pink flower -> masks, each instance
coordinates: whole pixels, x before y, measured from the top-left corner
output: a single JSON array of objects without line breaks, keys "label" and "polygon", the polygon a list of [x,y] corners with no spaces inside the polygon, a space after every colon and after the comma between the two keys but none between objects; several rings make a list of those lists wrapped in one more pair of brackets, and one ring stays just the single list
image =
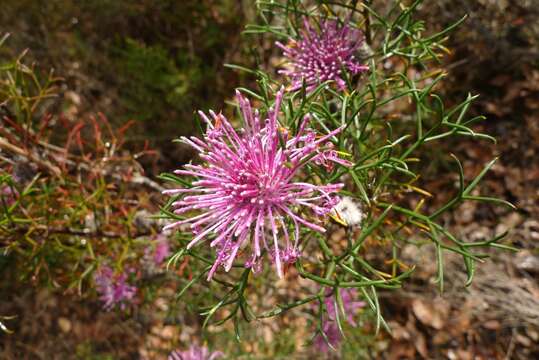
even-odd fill
[{"label": "pink flower", "polygon": [[96,273],[94,277],[97,292],[100,294],[100,299],[104,304],[103,306],[106,311],[111,310],[114,306],[119,305],[121,309],[124,309],[126,304],[130,303],[133,299],[136,293],[137,289],[136,287],[127,284],[127,274],[124,272],[116,275],[111,268],[105,265],[100,268]]},{"label": "pink flower", "polygon": [[348,71],[354,75],[368,70],[368,66],[360,63],[354,55],[363,42],[363,38],[360,31],[345,24],[339,25],[335,20],[321,20],[319,31],[315,30],[306,18],[300,40],[290,40],[288,46],[276,41],[277,46],[283,50],[283,55],[288,59],[291,68],[278,72],[291,78],[292,82],[290,90],[294,91],[300,89],[305,81],[307,92],[311,91],[319,84],[329,80],[335,81],[341,90],[346,89],[346,84],[343,78],[343,70]]},{"label": "pink flower", "polygon": [[[161,234],[155,240],[155,244],[152,250],[150,247],[148,254],[151,254],[154,264],[157,266],[161,265],[166,258],[170,255],[170,249],[168,239],[166,236]],[[153,253],[152,252],[153,249]]]},{"label": "pink flower", "polygon": [[358,297],[356,289],[341,289],[340,292],[344,312],[346,315],[343,320],[343,316],[338,307],[335,306],[336,300],[334,295],[325,298],[324,302],[327,310],[327,318],[323,321],[322,330],[327,338],[327,343],[322,335],[319,335],[315,338],[314,345],[319,351],[328,352],[330,348],[328,342],[334,349],[338,346],[342,340],[342,336],[337,323],[336,316],[339,316],[342,324],[344,320],[352,326],[356,326],[354,319],[357,310],[365,306],[365,303],[361,301],[355,301]]},{"label": "pink flower", "polygon": [[19,194],[18,193],[16,189],[11,187],[7,185],[6,185],[1,188],[0,189],[0,207],[4,201],[6,206],[11,206],[16,200]]},{"label": "pink flower", "polygon": [[168,360],[213,360],[223,356],[223,353],[219,352],[210,352],[207,347],[201,347],[194,345],[192,345],[189,350],[183,351],[176,350],[171,352],[168,357]]},{"label": "pink flower", "polygon": [[309,209],[317,216],[327,215],[338,201],[335,194],[344,184],[315,185],[307,182],[293,181],[307,164],[337,162],[329,139],[342,130],[338,129],[320,137],[308,125],[311,117],[305,116],[294,136],[280,126],[278,120],[284,89],[282,88],[276,95],[275,103],[265,120],[261,120],[258,110],[253,111],[250,102],[237,91],[237,98],[245,123],[245,128],[236,131],[224,116],[210,111],[212,120],[200,112],[208,128],[203,140],[193,137],[180,139],[200,152],[200,156],[206,163],[202,165],[186,165],[184,170],[175,170],[176,174],[197,177],[193,188],[167,190],[163,193],[171,195],[187,195],[171,204],[176,215],[198,210],[200,214],[165,226],[164,231],[189,223],[195,237],[188,245],[188,249],[212,236],[211,246],[217,249],[217,257],[208,277],[209,281],[218,267],[222,265],[228,272],[241,249],[250,250],[250,255],[244,266],[260,269],[260,260],[265,249],[274,263],[279,276],[283,277],[283,264],[291,264],[301,255],[298,248],[300,225],[316,231],[325,232],[323,227],[300,215],[302,208]]}]

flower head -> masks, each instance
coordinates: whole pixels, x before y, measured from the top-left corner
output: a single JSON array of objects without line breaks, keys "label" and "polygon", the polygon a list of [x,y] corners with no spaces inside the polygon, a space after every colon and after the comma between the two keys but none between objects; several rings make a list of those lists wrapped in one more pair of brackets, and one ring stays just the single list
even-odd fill
[{"label": "flower head", "polygon": [[196,237],[188,244],[188,249],[214,235],[209,246],[217,248],[217,257],[207,279],[212,277],[218,266],[223,265],[228,272],[237,256],[249,247],[251,255],[246,259],[245,266],[256,270],[260,268],[260,262],[264,249],[274,263],[279,277],[283,276],[283,265],[293,263],[300,255],[298,244],[301,225],[320,232],[326,231],[323,227],[299,214],[303,207],[318,216],[327,215],[339,199],[333,194],[342,188],[342,184],[317,185],[306,182],[293,181],[308,163],[326,164],[333,162],[350,163],[337,157],[329,141],[341,128],[335,130],[326,135],[319,136],[308,126],[310,118],[306,116],[301,123],[295,136],[279,125],[278,120],[284,89],[276,94],[275,106],[269,110],[266,119],[262,120],[257,110],[253,112],[250,102],[237,91],[237,98],[245,123],[245,128],[236,131],[224,116],[210,111],[211,119],[201,112],[201,116],[207,124],[208,128],[203,140],[194,137],[181,139],[200,152],[200,156],[206,163],[201,165],[186,165],[184,170],[175,170],[176,174],[196,177],[192,188],[173,189],[164,191],[170,195],[188,194],[171,205],[177,215],[193,211],[201,211],[199,215],[167,225],[164,230],[172,229],[187,223]]},{"label": "flower head", "polygon": [[365,215],[362,210],[360,205],[357,201],[350,197],[344,196],[338,204],[332,209],[331,214],[332,216],[337,217],[340,223],[346,226],[355,227],[360,225]]},{"label": "flower head", "polygon": [[111,268],[105,265],[100,268],[96,273],[94,277],[97,292],[100,294],[100,300],[104,302],[103,306],[105,310],[111,310],[114,306],[119,305],[121,309],[124,309],[126,304],[131,302],[135,295],[137,290],[136,286],[127,285],[127,274],[123,272],[119,274],[115,274]]},{"label": "flower head", "polygon": [[[320,351],[326,352],[329,351],[330,347],[328,343],[335,349],[343,339],[337,323],[336,316],[342,316],[339,309],[336,305],[336,301],[335,296],[330,296],[325,298],[324,302],[327,310],[327,317],[323,320],[322,329],[327,339],[327,343],[322,335],[318,335],[315,339],[314,346]],[[354,320],[354,316],[357,310],[365,306],[365,303],[361,301],[356,301],[357,297],[357,289],[341,289],[340,292],[344,312],[346,315],[345,320],[352,326],[357,326]]]},{"label": "flower head", "polygon": [[4,185],[3,187],[0,187],[0,206],[4,203],[8,206],[10,206],[16,201],[19,194],[18,193],[16,189],[8,185]]},{"label": "flower head", "polygon": [[170,254],[170,249],[169,242],[167,236],[160,234],[156,238],[153,242],[153,244],[147,248],[145,256],[151,259],[155,266],[160,266],[163,262]]},{"label": "flower head", "polygon": [[183,351],[176,350],[171,352],[168,357],[168,360],[213,360],[223,356],[223,353],[219,352],[211,352],[205,347],[201,347],[194,345],[192,345],[189,350]]},{"label": "flower head", "polygon": [[334,80],[342,91],[347,87],[342,75],[344,69],[355,75],[368,70],[368,66],[361,64],[354,55],[363,42],[363,38],[360,31],[346,24],[340,25],[335,20],[321,20],[319,31],[315,30],[306,18],[300,40],[290,40],[288,46],[276,41],[276,43],[283,51],[283,55],[290,61],[291,68],[278,71],[292,79],[291,91],[301,89],[304,81],[308,92],[312,91],[319,84],[329,80]]}]

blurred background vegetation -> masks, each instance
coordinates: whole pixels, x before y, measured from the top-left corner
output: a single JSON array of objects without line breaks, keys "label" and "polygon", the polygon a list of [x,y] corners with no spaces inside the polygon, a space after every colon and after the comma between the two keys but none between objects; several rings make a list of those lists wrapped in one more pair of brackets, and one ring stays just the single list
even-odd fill
[{"label": "blurred background vegetation", "polygon": [[72,110],[72,117],[82,117],[89,113],[104,112],[115,126],[132,119],[137,122],[130,136],[130,142],[150,140],[151,146],[179,161],[187,160],[170,140],[193,131],[195,110],[208,108],[221,109],[223,102],[242,81],[239,74],[224,69],[223,64],[248,59],[249,45],[240,39],[248,13],[254,14],[254,8],[237,0],[163,1],[146,0],[133,2],[129,1],[101,0],[89,1],[61,0],[45,1],[24,0],[20,1],[3,1],[0,15],[1,31],[11,33],[9,41],[0,50],[3,58],[16,57],[29,48],[28,59],[35,62],[39,70],[46,73],[51,68],[62,78],[60,96],[49,110]]},{"label": "blurred background vegetation", "polygon": [[[500,160],[483,186],[488,192],[514,202],[520,210],[514,214],[498,213],[488,207],[471,205],[446,220],[465,236],[473,237],[493,227],[501,219],[501,230],[509,230],[512,243],[524,249],[518,256],[501,255],[479,275],[477,288],[466,295],[450,281],[445,300],[435,299],[436,287],[429,283],[430,273],[418,273],[410,287],[383,297],[385,313],[395,331],[392,339],[386,334],[375,342],[366,336],[368,328],[353,335],[357,346],[347,344],[344,352],[352,358],[376,358],[378,353],[389,359],[437,358],[464,359],[510,358],[530,359],[539,354],[539,317],[529,309],[539,308],[539,292],[535,276],[539,273],[539,103],[539,9],[535,0],[427,0],[419,9],[419,16],[433,33],[454,22],[465,14],[470,16],[449,39],[447,57],[443,60],[448,76],[441,90],[449,100],[460,101],[468,92],[482,96],[471,108],[472,114],[485,114],[489,119],[479,130],[495,136],[499,142],[497,147],[469,140],[446,144],[447,149],[433,149],[430,175],[421,180],[429,191],[442,192],[451,180],[440,177],[448,161],[436,156],[448,149],[463,158],[463,166],[472,173],[492,156],[500,156]],[[271,51],[272,45],[255,37],[241,36],[245,23],[257,21],[254,0],[148,0],[134,1],[100,0],[81,1],[71,0],[2,0],[0,15],[0,34],[11,33],[10,37],[0,49],[0,65],[28,50],[24,61],[35,64],[36,73],[44,80],[52,67],[59,80],[54,82],[59,96],[47,100],[37,118],[46,113],[61,114],[72,123],[101,111],[114,127],[120,127],[130,120],[136,121],[125,137],[127,149],[141,148],[146,140],[158,156],[141,161],[149,177],[174,168],[190,159],[193,154],[171,140],[196,131],[195,110],[222,109],[236,86],[248,86],[252,80],[241,73],[225,68],[224,62],[252,66],[261,50]],[[22,351],[30,358],[67,358],[96,359],[137,358],[149,348],[160,348],[163,356],[173,338],[181,335],[163,319],[158,324],[142,309],[128,318],[121,314],[100,312],[98,305],[69,294],[69,300],[51,294],[45,289],[21,289],[7,297],[7,287],[0,294],[0,315],[19,314],[14,329],[20,336],[0,334],[0,357]],[[288,358],[310,334],[299,316],[261,325],[264,336],[246,331],[244,342],[236,347],[231,330],[222,336],[211,335],[215,348],[233,354],[256,352],[267,358]],[[195,330],[180,329],[185,343]],[[2,271],[0,283],[9,276],[13,285],[17,279]],[[194,317],[182,320],[194,324],[201,319]],[[292,324],[299,330],[279,330]],[[517,297],[500,302],[509,293]],[[148,209],[156,211],[155,201]],[[455,265],[455,280],[460,271]]]}]

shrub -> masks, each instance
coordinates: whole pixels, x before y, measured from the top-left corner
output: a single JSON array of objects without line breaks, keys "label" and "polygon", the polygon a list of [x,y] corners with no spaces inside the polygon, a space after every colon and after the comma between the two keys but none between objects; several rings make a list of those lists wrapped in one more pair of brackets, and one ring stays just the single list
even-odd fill
[{"label": "shrub", "polygon": [[[456,104],[448,104],[436,91],[446,74],[441,64],[446,37],[463,19],[440,32],[429,34],[423,22],[414,19],[414,12],[422,1],[406,6],[400,2],[374,7],[354,1],[290,1],[257,1],[260,23],[246,27],[245,33],[262,36],[268,46],[264,51],[282,59],[277,67],[249,69],[236,64],[228,66],[256,77],[259,89],[240,88],[255,104],[254,126],[251,107],[241,96],[237,96],[237,131],[219,113],[210,121],[203,115],[204,140],[183,139],[201,153],[197,165],[188,165],[172,174],[163,175],[176,189],[165,191],[172,196],[163,212],[176,231],[180,249],[171,259],[171,265],[186,256],[200,263],[201,270],[178,294],[183,295],[200,281],[199,291],[206,289],[216,298],[213,302],[203,301],[197,308],[206,317],[204,325],[235,321],[236,337],[240,337],[237,323],[275,316],[312,302],[319,303],[314,322],[320,335],[327,339],[324,329],[328,296],[334,298],[335,320],[341,333],[349,316],[343,305],[343,295],[352,289],[373,313],[376,333],[380,327],[388,328],[383,316],[378,295],[379,290],[399,288],[413,273],[416,264],[400,261],[401,246],[410,243],[433,248],[438,270],[436,281],[443,292],[445,254],[452,252],[461,256],[470,284],[477,264],[487,257],[488,247],[512,249],[500,242],[506,234],[475,242],[459,238],[440,220],[443,213],[456,210],[463,201],[491,202],[512,207],[508,202],[476,193],[476,186],[497,159],[488,162],[478,174],[466,175],[458,159],[450,153],[441,155],[452,159],[456,187],[443,194],[432,194],[417,181],[428,166],[425,155],[436,149],[436,144],[452,137],[472,137],[478,141],[496,141],[488,135],[474,131],[472,126],[485,117],[467,117],[467,110],[477,96],[471,95]],[[273,308],[268,308],[266,297],[258,297],[258,302],[250,301],[252,291],[259,294],[276,285],[270,270],[270,263],[276,263],[277,274],[289,283],[301,283],[294,292]],[[303,184],[306,190],[291,197],[288,210],[281,202],[286,198],[284,179]],[[342,184],[340,206],[329,196],[336,188],[317,195],[315,188],[337,182]],[[288,249],[288,234],[298,233],[294,255],[283,262],[283,248]],[[304,210],[307,201],[325,198],[328,206],[312,213]],[[313,153],[298,160],[288,152],[291,145],[312,149]],[[273,162],[283,161],[292,171],[283,176]],[[263,261],[255,267],[260,251],[265,252],[270,261]],[[432,208],[437,196],[446,199],[441,207]],[[277,122],[278,133],[263,125]],[[252,284],[254,276],[265,280]],[[259,240],[264,239],[264,249],[260,250]],[[241,253],[254,254],[244,260]],[[209,285],[202,282],[205,277],[211,278]],[[288,91],[277,92],[283,84]],[[334,163],[328,163],[330,152]],[[224,263],[224,270],[215,270]],[[261,283],[265,290],[256,289]]]}]

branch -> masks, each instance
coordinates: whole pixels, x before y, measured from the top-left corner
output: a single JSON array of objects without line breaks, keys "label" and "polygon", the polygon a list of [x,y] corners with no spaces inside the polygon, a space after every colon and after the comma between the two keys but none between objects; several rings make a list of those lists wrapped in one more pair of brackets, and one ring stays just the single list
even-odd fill
[{"label": "branch", "polygon": [[61,177],[61,171],[58,167],[30,152],[31,151],[26,151],[8,142],[4,137],[0,137],[0,148],[24,157],[36,164],[42,169],[53,175],[57,177]]}]

